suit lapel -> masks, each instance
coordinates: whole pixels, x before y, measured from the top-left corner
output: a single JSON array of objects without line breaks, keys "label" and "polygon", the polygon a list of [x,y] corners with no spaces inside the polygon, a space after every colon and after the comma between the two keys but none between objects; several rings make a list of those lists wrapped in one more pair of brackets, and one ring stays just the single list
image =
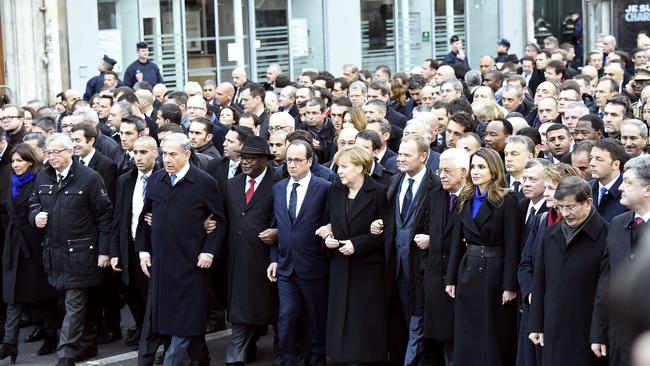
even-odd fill
[{"label": "suit lapel", "polygon": [[486,223],[491,216],[492,215],[492,211],[491,207],[487,201],[487,196],[485,200],[479,209],[475,220],[477,227],[480,228]]},{"label": "suit lapel", "polygon": [[[232,182],[227,182],[226,184],[231,187],[233,187],[233,192],[229,192],[228,194],[231,198],[239,210],[245,210],[246,206],[245,199],[245,188],[247,187],[246,176],[244,175],[239,175],[231,178]],[[232,195],[229,194],[232,193]]]},{"label": "suit lapel", "polygon": [[469,201],[464,204],[462,211],[459,214],[459,218],[463,224],[465,229],[473,233],[474,235],[479,236],[481,235],[480,231],[475,221],[472,217],[472,212],[471,201]]}]

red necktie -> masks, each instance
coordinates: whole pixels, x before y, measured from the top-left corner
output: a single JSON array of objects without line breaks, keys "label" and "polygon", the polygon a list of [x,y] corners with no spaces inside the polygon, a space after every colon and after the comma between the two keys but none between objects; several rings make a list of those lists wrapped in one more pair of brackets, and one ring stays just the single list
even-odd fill
[{"label": "red necktie", "polygon": [[245,194],[245,197],[246,203],[247,205],[250,201],[253,195],[254,191],[255,180],[254,179],[250,179],[249,181],[250,185],[248,189]]},{"label": "red necktie", "polygon": [[641,217],[636,217],[635,220],[634,219],[636,225],[639,226],[645,223],[644,219]]}]

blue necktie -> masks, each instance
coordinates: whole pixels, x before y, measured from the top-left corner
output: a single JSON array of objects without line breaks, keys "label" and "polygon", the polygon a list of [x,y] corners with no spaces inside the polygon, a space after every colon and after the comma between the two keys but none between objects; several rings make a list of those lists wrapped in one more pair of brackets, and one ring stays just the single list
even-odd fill
[{"label": "blue necktie", "polygon": [[410,208],[412,201],[413,196],[412,193],[412,187],[414,182],[414,178],[409,178],[409,185],[403,200],[401,213],[400,213],[402,221],[404,221],[405,220]]},{"label": "blue necktie", "polygon": [[299,185],[299,183],[293,183],[292,192],[291,190],[289,202],[289,207],[288,209],[290,218],[292,222],[295,221],[297,214],[297,188]]},{"label": "blue necktie", "polygon": [[177,176],[175,174],[171,174],[173,175],[170,175],[170,178],[172,186],[176,185],[175,184],[175,180],[176,182]]},{"label": "blue necktie", "polygon": [[142,195],[143,201],[146,195],[146,189],[148,178],[146,175],[144,175],[139,179],[141,179],[142,185],[143,186],[142,191]]},{"label": "blue necktie", "polygon": [[603,188],[600,188],[600,195],[598,203],[599,207],[600,206],[603,204],[605,196],[607,195],[608,191],[609,190],[605,187],[601,187]]}]

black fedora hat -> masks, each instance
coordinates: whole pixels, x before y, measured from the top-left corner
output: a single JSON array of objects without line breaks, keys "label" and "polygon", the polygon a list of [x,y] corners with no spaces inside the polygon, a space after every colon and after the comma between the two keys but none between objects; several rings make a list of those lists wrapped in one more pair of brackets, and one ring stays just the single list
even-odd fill
[{"label": "black fedora hat", "polygon": [[250,136],[246,138],[242,147],[239,151],[234,151],[242,155],[254,155],[265,156],[271,159],[275,159],[275,155],[270,153],[268,142],[264,138],[257,136]]}]

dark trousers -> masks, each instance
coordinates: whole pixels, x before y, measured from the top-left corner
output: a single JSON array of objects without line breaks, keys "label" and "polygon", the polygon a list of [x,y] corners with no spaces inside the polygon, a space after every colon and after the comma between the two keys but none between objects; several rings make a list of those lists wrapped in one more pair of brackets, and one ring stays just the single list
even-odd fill
[{"label": "dark trousers", "polygon": [[260,326],[234,323],[232,325],[232,336],[227,350],[225,363],[231,363],[246,362],[246,354],[250,347],[254,346],[257,339],[257,334]]},{"label": "dark trousers", "polygon": [[[161,335],[153,330],[151,313],[152,308],[150,292],[146,304],[146,310],[142,325],[142,329],[138,349],[138,366],[150,366],[154,364],[156,352],[160,344],[163,344],[165,349],[169,349],[172,337],[168,335]],[[204,364],[208,365],[210,361],[209,353],[204,335],[190,337],[190,343],[187,345],[186,352],[192,360],[197,360],[199,364]],[[178,343],[178,338],[175,351],[177,355],[180,351],[180,347],[184,347],[184,343]]]},{"label": "dark trousers", "polygon": [[528,338],[528,332],[527,330],[530,304],[525,303],[523,306],[523,311],[521,315],[519,329],[518,346],[516,366],[534,366],[541,365],[542,353],[542,347],[534,344]]},{"label": "dark trousers", "polygon": [[[425,364],[431,364],[434,366],[453,366],[453,342],[444,342],[431,339],[425,339]],[[431,362],[428,362],[427,357],[431,357]]]},{"label": "dark trousers", "polygon": [[307,354],[306,365],[325,365],[325,347],[328,283],[327,279],[301,279],[296,276],[287,277],[279,276],[278,286],[279,292],[279,307],[278,336],[281,362],[281,366],[294,366],[298,359],[297,341],[299,332],[298,323],[301,312],[305,310],[307,317],[307,330],[306,350]]},{"label": "dark trousers", "polygon": [[56,332],[58,327],[57,310],[57,304],[55,300],[48,300],[32,303],[24,303],[8,304],[5,324],[4,343],[14,345],[18,345],[18,341],[20,326],[19,326],[22,315],[25,311],[29,311],[35,326],[40,328],[48,337],[56,338]]},{"label": "dark trousers", "polygon": [[411,296],[409,288],[409,279],[404,277],[397,278],[397,287],[402,309],[409,331],[408,343],[405,354],[404,365],[409,366],[421,365],[423,360],[424,344],[424,319],[423,315],[413,315],[411,309]]},{"label": "dark trousers", "polygon": [[98,286],[90,289],[88,302],[91,313],[92,320],[98,332],[101,334],[107,331],[116,331],[120,329],[121,317],[120,311],[121,307],[118,289],[120,285],[113,272],[110,268],[100,269],[102,278],[102,283]]},{"label": "dark trousers", "polygon": [[59,292],[63,298],[65,314],[61,328],[57,352],[58,358],[75,358],[79,353],[91,348],[96,347],[96,336],[94,327],[90,318],[90,313],[87,308],[88,300],[88,289],[70,289]]},{"label": "dark trousers", "polygon": [[129,251],[128,265],[129,275],[129,285],[122,284],[120,289],[124,296],[127,305],[135,321],[136,327],[141,328],[145,317],[148,286],[148,279],[142,270],[139,264],[139,260],[135,252]]}]

